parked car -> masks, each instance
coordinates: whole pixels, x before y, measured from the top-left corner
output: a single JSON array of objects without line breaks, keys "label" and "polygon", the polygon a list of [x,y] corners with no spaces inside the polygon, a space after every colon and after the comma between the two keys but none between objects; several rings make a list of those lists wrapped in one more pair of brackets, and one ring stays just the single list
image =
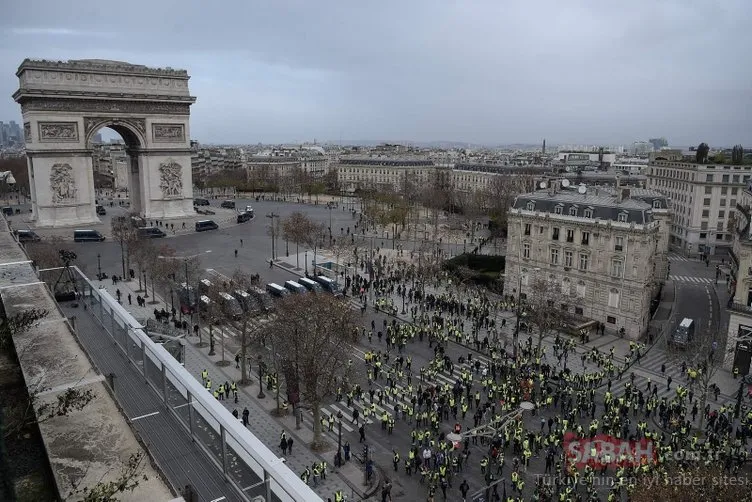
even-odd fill
[{"label": "parked car", "polygon": [[231,200],[226,200],[221,203],[221,207],[223,208],[230,209],[234,209],[236,208],[236,204],[235,201]]},{"label": "parked car", "polygon": [[206,206],[210,205],[210,203],[208,199],[202,198],[194,198],[194,206]]},{"label": "parked car", "polygon": [[195,223],[195,231],[198,232],[218,229],[217,223],[212,220],[200,220]]},{"label": "parked car", "polygon": [[8,206],[9,207],[3,207],[2,209],[2,213],[6,216],[12,216],[14,213],[13,208]]}]

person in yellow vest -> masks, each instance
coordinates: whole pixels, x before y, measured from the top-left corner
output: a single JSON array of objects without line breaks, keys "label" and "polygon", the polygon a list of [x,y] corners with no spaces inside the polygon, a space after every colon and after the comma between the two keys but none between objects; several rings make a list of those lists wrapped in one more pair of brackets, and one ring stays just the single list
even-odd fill
[{"label": "person in yellow vest", "polygon": [[208,379],[208,372],[205,368],[201,373],[202,381],[205,385]]},{"label": "person in yellow vest", "polygon": [[205,388],[210,391],[211,391],[212,385],[211,379],[210,381],[208,378],[205,384]]},{"label": "person in yellow vest", "polygon": [[334,495],[334,501],[337,502],[344,502],[344,496],[341,490],[337,490]]}]

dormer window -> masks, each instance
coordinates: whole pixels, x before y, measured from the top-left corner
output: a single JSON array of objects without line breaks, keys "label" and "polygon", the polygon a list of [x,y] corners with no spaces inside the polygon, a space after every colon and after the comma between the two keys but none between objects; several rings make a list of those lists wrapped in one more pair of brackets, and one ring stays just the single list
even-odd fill
[{"label": "dormer window", "polygon": [[652,207],[658,209],[661,207],[660,200],[653,200]]},{"label": "dormer window", "polygon": [[577,216],[577,208],[575,207],[570,207],[569,210],[569,215],[572,216]]},{"label": "dormer window", "polygon": [[533,201],[529,201],[526,206],[526,207],[528,211],[533,211],[535,207],[535,203]]},{"label": "dormer window", "polygon": [[618,216],[618,221],[621,222],[627,222],[627,213],[619,213]]},{"label": "dormer window", "polygon": [[588,208],[584,210],[584,217],[587,218],[592,218],[593,216],[593,210],[590,208]]},{"label": "dormer window", "polygon": [[554,210],[556,212],[554,213],[559,215],[563,213],[563,206],[559,205],[557,205]]}]

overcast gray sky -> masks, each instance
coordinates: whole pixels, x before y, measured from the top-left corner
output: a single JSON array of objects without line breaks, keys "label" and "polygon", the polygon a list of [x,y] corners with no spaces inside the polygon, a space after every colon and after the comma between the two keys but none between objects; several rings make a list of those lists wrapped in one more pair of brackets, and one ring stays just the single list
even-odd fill
[{"label": "overcast gray sky", "polygon": [[672,144],[752,145],[752,66],[749,57],[752,41],[752,0],[400,0],[302,0],[234,1],[162,0],[115,2],[40,0],[7,0],[0,18],[0,120],[20,119],[20,110],[10,97],[18,85],[14,72],[24,58],[68,59],[99,58],[187,69],[191,75],[190,90],[199,99],[192,108],[191,137],[203,142],[293,142],[311,140],[392,140],[415,141],[450,140],[493,144],[519,142],[536,143],[546,136],[550,143],[626,143],[664,134]]}]

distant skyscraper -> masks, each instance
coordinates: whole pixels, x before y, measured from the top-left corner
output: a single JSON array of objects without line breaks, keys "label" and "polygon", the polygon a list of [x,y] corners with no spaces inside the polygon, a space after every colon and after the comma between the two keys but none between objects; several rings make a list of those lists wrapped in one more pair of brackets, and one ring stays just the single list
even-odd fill
[{"label": "distant skyscraper", "polygon": [[96,133],[98,134],[95,134],[93,139],[93,143],[100,144],[103,142],[101,133]]}]

